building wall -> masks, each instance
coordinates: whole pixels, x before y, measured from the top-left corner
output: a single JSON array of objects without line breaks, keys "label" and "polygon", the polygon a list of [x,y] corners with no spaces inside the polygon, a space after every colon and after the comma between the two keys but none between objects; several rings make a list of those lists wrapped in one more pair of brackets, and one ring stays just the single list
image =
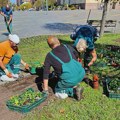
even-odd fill
[{"label": "building wall", "polygon": [[102,0],[58,0],[58,3],[62,4],[60,5],[69,4],[79,4],[81,9],[98,9],[99,5],[101,1]]},{"label": "building wall", "polygon": [[22,0],[22,2],[31,2],[31,0]]},{"label": "building wall", "polygon": [[100,7],[101,6],[97,3],[86,3],[85,5],[85,9],[99,9]]},{"label": "building wall", "polygon": [[18,5],[19,7],[22,3],[22,0],[16,0],[17,7]]},{"label": "building wall", "polygon": [[61,5],[66,4],[76,4],[85,3],[86,0],[57,0],[57,2],[61,4]]},{"label": "building wall", "polygon": [[100,2],[97,0],[86,0],[86,3],[95,3],[93,4]]},{"label": "building wall", "polygon": [[86,0],[85,9],[102,9],[100,8],[101,0]]},{"label": "building wall", "polygon": [[16,2],[18,6],[22,4],[24,2],[29,2],[33,3],[37,0],[16,0]]}]

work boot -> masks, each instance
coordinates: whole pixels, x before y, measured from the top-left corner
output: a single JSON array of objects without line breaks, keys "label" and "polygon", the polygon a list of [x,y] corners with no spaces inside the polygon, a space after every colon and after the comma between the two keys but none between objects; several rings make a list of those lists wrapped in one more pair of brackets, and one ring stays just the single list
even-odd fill
[{"label": "work boot", "polygon": [[57,92],[56,91],[55,96],[61,99],[64,99],[68,97],[68,94],[64,93],[61,93]]},{"label": "work boot", "polygon": [[83,97],[82,96],[82,94],[84,90],[84,88],[82,87],[78,87],[78,85],[75,89],[74,87],[75,97],[79,102]]}]

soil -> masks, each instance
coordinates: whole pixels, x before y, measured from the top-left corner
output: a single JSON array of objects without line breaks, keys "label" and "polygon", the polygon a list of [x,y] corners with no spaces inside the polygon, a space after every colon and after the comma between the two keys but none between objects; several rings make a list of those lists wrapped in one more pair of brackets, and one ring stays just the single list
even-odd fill
[{"label": "soil", "polygon": [[[23,91],[28,88],[31,88],[32,86],[33,89],[42,91],[42,82],[41,78],[36,75],[30,75],[26,77],[21,79],[21,80],[16,81],[4,84],[5,85],[0,85],[0,120],[17,120],[15,119],[19,120],[26,115],[18,112],[17,112],[9,110],[6,105],[6,102],[9,98],[10,100],[10,97],[14,95],[19,94]],[[49,100],[56,97],[54,96],[53,92],[52,87],[49,87],[49,97],[42,103],[37,107],[33,109],[36,110],[34,109],[39,109],[39,110],[43,108],[43,106],[47,105]]]}]

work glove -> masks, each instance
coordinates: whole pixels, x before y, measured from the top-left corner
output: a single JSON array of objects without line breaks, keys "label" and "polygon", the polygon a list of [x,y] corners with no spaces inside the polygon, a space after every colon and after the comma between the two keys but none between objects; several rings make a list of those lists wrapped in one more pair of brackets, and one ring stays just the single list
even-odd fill
[{"label": "work glove", "polygon": [[29,70],[30,68],[28,64],[26,63],[23,64],[26,70]]},{"label": "work glove", "polygon": [[9,72],[8,69],[5,69],[4,71],[6,75],[10,78],[14,77],[11,75],[13,74]]},{"label": "work glove", "polygon": [[28,64],[26,64],[25,67],[25,69],[29,70],[30,68]]}]

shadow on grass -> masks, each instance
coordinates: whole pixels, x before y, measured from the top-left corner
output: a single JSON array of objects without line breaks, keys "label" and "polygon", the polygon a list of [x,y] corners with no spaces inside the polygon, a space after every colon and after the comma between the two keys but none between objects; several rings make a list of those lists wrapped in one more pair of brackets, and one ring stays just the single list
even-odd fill
[{"label": "shadow on grass", "polygon": [[2,35],[8,36],[10,34],[8,33],[2,33]]}]

